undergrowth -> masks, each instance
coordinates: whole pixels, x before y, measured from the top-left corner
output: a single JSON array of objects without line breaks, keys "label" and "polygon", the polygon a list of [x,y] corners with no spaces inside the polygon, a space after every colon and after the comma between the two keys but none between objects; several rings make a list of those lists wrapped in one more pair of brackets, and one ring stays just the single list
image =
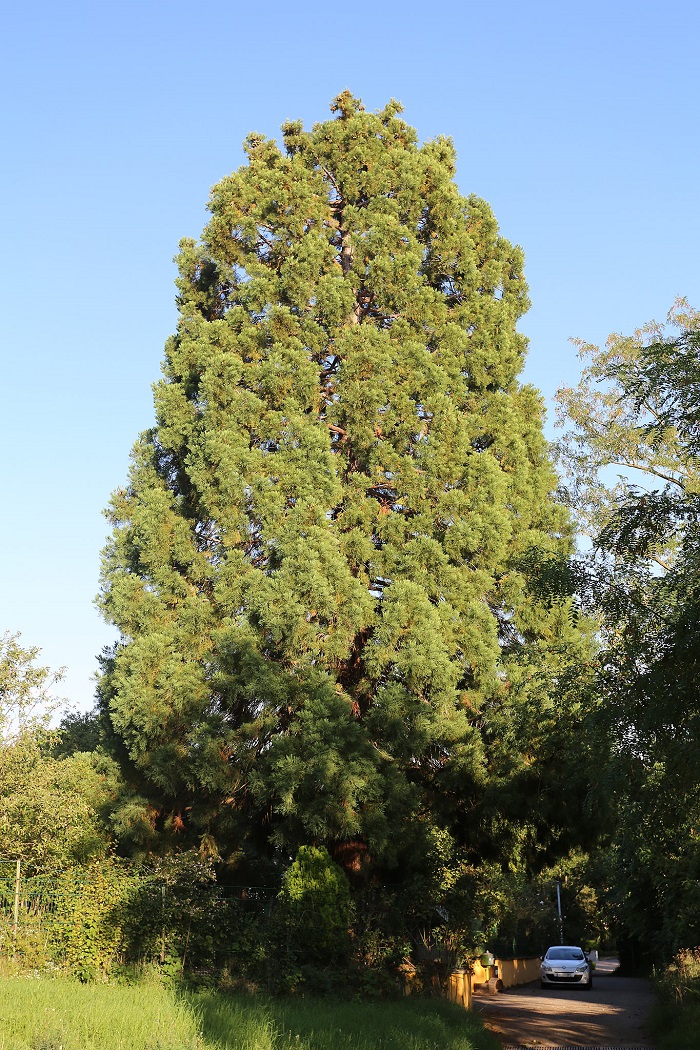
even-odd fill
[{"label": "undergrowth", "polygon": [[656,984],[660,1000],[651,1019],[657,1050],[700,1050],[700,947],[678,951],[671,964],[664,972],[656,977]]}]

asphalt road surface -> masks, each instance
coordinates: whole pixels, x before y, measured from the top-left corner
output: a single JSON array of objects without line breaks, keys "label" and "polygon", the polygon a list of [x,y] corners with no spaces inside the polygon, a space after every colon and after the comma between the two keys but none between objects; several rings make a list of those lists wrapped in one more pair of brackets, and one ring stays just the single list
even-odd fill
[{"label": "asphalt road surface", "polygon": [[500,1038],[505,1047],[552,1048],[590,1047],[623,1050],[652,1047],[647,1026],[649,1014],[654,1002],[654,994],[649,982],[642,979],[616,976],[617,960],[600,960],[594,974],[593,988],[589,991],[576,988],[540,989],[539,982],[517,987],[495,994],[476,992],[473,998],[474,1007],[480,1012],[486,1026]]}]

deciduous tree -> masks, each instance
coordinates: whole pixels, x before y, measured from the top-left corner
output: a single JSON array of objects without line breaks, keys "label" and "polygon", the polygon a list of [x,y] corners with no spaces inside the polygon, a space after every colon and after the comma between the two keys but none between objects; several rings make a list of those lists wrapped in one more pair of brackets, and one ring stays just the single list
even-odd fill
[{"label": "deciduous tree", "polygon": [[106,852],[109,835],[99,816],[99,809],[107,803],[116,773],[113,761],[105,756],[101,764],[89,753],[60,757],[56,754],[56,733],[49,728],[50,720],[65,703],[54,692],[63,675],[37,663],[41,651],[37,646],[26,647],[21,644],[19,634],[6,632],[0,639],[0,857],[22,859],[26,870],[41,870],[85,862]]},{"label": "deciduous tree", "polygon": [[[698,413],[688,402],[688,392],[697,388],[699,314],[679,298],[667,316],[667,328],[651,321],[629,336],[613,333],[603,348],[577,340],[580,356],[585,363],[578,386],[558,389],[558,425],[566,430],[556,449],[566,478],[565,499],[574,510],[580,530],[595,540],[613,520],[622,504],[636,508],[637,519],[657,520],[656,529],[645,529],[648,539],[643,558],[655,560],[663,570],[672,563],[676,540],[668,506],[660,519],[653,508],[660,496],[675,498],[699,489],[697,444],[690,443],[687,428]],[[676,339],[669,338],[668,327],[679,333]]]},{"label": "deciduous tree", "polygon": [[[698,428],[700,397],[700,316],[681,300],[668,317],[678,330],[675,335],[650,324],[628,339],[612,336],[605,351],[587,347],[591,362],[578,389],[559,392],[561,406],[570,412],[574,427],[562,444],[576,504],[588,512],[593,548],[589,561],[592,598],[601,617],[600,695],[605,699],[596,721],[605,731],[608,760],[601,767],[602,783],[618,814],[611,852],[613,896],[627,939],[659,961],[697,940],[700,802],[700,695],[698,691],[700,648],[697,625],[700,612],[700,445]],[[613,465],[625,472],[612,485],[600,468]],[[600,394],[591,389],[593,379],[602,385]]]},{"label": "deciduous tree", "polygon": [[51,718],[62,706],[62,700],[53,692],[63,677],[63,669],[53,673],[50,668],[36,665],[41,650],[38,646],[26,647],[20,643],[20,634],[7,631],[0,638],[0,737],[7,739],[33,730],[39,725],[47,725]]}]

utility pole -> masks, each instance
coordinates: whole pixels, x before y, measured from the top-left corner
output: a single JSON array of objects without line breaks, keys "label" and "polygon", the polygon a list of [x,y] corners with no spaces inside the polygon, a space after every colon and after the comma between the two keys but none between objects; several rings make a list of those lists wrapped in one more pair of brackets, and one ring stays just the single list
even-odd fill
[{"label": "utility pole", "polygon": [[556,881],[557,891],[557,904],[560,939],[560,944],[564,944],[563,929],[563,922],[561,906],[560,879],[558,877]]}]

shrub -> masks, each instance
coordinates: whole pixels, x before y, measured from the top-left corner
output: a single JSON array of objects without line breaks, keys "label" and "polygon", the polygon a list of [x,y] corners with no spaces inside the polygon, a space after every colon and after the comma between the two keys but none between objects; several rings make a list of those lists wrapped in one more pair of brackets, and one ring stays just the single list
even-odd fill
[{"label": "shrub", "polygon": [[349,929],[351,916],[349,884],[344,872],[332,859],[325,847],[301,846],[295,860],[285,872],[274,915],[275,928],[288,960],[312,961],[322,966],[347,960],[350,947]]}]

